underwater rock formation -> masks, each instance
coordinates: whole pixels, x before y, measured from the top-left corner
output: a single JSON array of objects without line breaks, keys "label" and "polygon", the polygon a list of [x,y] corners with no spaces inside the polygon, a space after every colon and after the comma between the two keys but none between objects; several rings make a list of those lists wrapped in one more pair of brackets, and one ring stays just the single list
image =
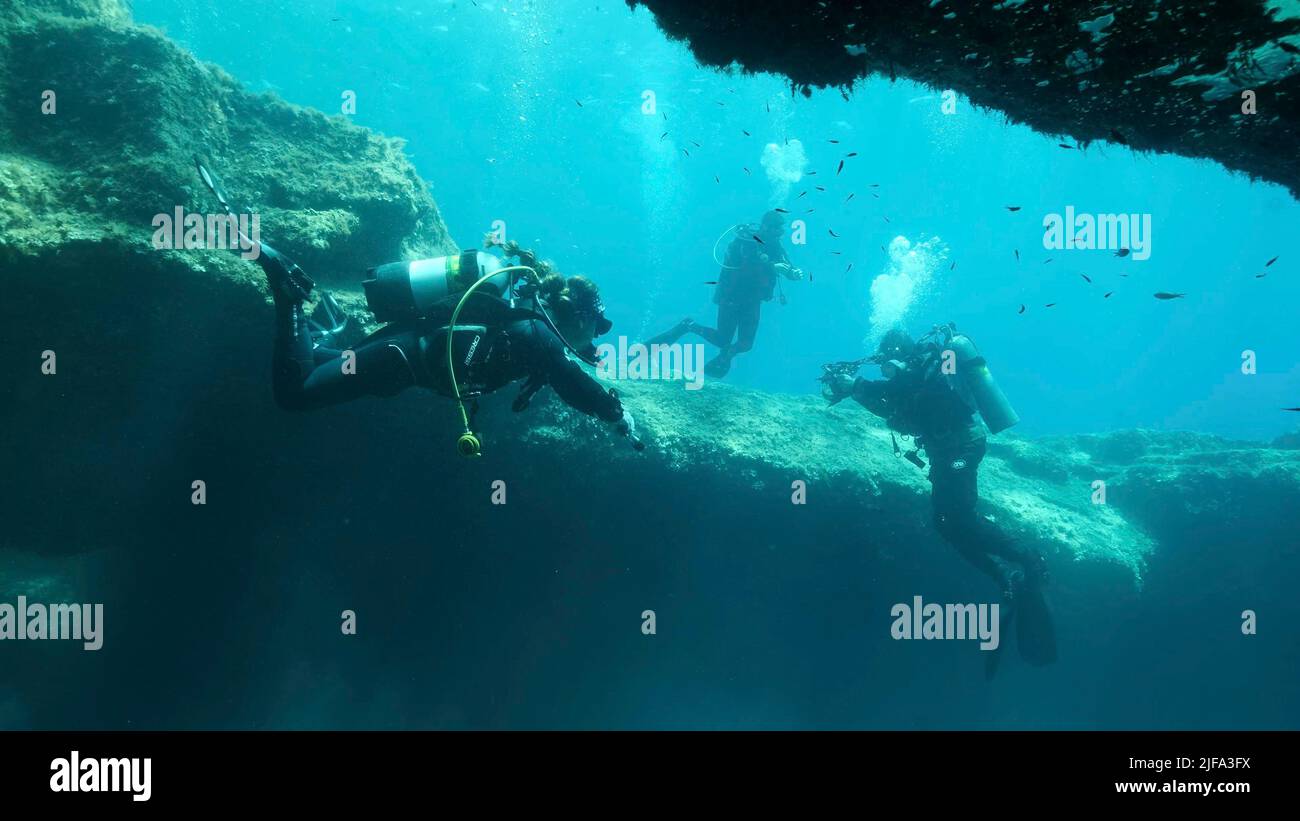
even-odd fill
[{"label": "underwater rock formation", "polygon": [[173,276],[209,269],[260,281],[261,275],[228,253],[174,255],[152,249],[153,217],[179,208],[205,215],[219,209],[194,171],[193,157],[202,154],[221,175],[236,210],[259,214],[262,233],[324,282],[353,282],[369,264],[414,255],[429,255],[454,248],[425,185],[404,155],[401,140],[383,138],[336,117],[288,104],[271,95],[252,95],[218,67],[200,62],[155,29],[133,25],[117,0],[54,0],[19,4],[19,16],[0,20],[0,91],[6,101],[0,117],[0,254],[17,280],[34,270],[42,280],[56,277],[58,258],[93,245],[95,256],[127,261],[137,277],[164,270]]},{"label": "underwater rock formation", "polygon": [[[1296,726],[1296,693],[1248,672],[1286,663],[1279,641],[1247,648],[1230,628],[1240,609],[1257,607],[1276,626],[1297,615],[1291,584],[1300,562],[1287,516],[1300,498],[1300,452],[1193,435],[1132,431],[1049,439],[995,438],[981,476],[988,514],[1048,555],[1063,654],[1058,666],[990,689],[977,651],[950,643],[921,652],[888,639],[889,605],[921,593],[933,601],[984,601],[994,593],[933,531],[924,474],[892,454],[888,432],[861,408],[710,383],[695,392],[676,384],[619,384],[649,446],[642,453],[544,393],[524,415],[510,413],[510,395],[486,397],[477,418],[487,455],[469,463],[454,454],[457,419],[450,403],[416,391],[297,416],[275,408],[269,382],[271,314],[259,268],[230,251],[154,251],[150,216],[173,208],[212,209],[190,163],[195,141],[204,141],[237,203],[265,214],[264,232],[353,305],[364,266],[453,249],[435,206],[397,144],[342,121],[248,92],[149,29],[132,26],[114,3],[67,0],[0,22],[6,99],[32,99],[31,110],[0,110],[0,256],[6,288],[0,319],[9,339],[0,459],[10,479],[0,497],[0,594],[28,591],[105,604],[105,648],[92,655],[39,642],[7,647],[0,671],[0,727],[968,727],[999,711],[1016,727],[1173,726]],[[1203,706],[1192,683],[1205,664],[1241,664],[1244,683]],[[362,641],[340,646],[336,619],[344,607],[360,613]],[[1127,658],[1163,658],[1152,680],[1120,680]],[[660,614],[653,646],[638,631],[644,608]],[[58,88],[58,114],[40,115],[40,89]],[[1243,721],[1231,706],[1248,698],[1262,707]],[[793,482],[806,481],[807,504],[791,504]],[[57,352],[57,373],[40,372],[44,350]],[[1095,481],[1107,482],[1107,504],[1094,504]],[[508,503],[493,504],[495,483],[505,481]],[[193,504],[194,481],[204,482],[206,503]],[[72,681],[97,697],[71,698]]]},{"label": "underwater rock formation", "polygon": [[[1282,184],[1300,195],[1300,10],[1291,0],[1213,3],[1196,0],[1104,0],[1100,2],[1027,2],[1020,0],[894,0],[890,2],[777,2],[746,0],[626,0],[650,8],[666,35],[687,41],[698,60],[705,65],[785,74],[796,87],[848,86],[871,74],[901,76],[940,89],[954,89],[979,106],[994,109],[1045,134],[1071,136],[1081,147],[1095,141],[1119,142],[1138,150],[1214,159],[1230,169]],[[1243,113],[1243,91],[1253,91],[1254,113]]]}]

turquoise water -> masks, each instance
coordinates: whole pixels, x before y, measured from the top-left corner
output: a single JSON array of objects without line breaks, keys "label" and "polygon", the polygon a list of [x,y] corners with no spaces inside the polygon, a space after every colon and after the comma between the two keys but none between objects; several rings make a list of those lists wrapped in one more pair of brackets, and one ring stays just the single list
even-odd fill
[{"label": "turquoise water", "polygon": [[[771,466],[756,454],[683,453],[666,413],[644,426],[665,436],[641,458],[589,420],[562,427],[542,404],[517,417],[504,410],[513,391],[484,404],[485,458],[466,462],[451,449],[453,405],[419,390],[300,415],[276,410],[266,376],[273,312],[246,289],[219,305],[265,308],[257,333],[242,337],[188,285],[181,306],[134,283],[90,335],[55,322],[65,383],[31,372],[16,383],[15,426],[0,460],[18,478],[0,497],[0,597],[104,602],[107,625],[101,652],[35,641],[1,648],[0,728],[1273,728],[1297,726],[1300,604],[1294,595],[1294,450],[1197,448],[1199,438],[1125,434],[1100,441],[1090,464],[1074,442],[1033,445],[998,436],[982,479],[985,495],[1046,524],[1060,662],[1036,669],[1010,657],[991,682],[970,646],[893,641],[890,612],[896,602],[983,602],[997,591],[934,533],[924,479],[899,460],[862,450],[862,464],[882,469],[883,496],[869,494],[874,477],[837,473],[857,456],[866,412],[719,391],[672,395],[673,407],[735,399],[747,413],[782,410],[753,427],[790,436]],[[1300,376],[1294,330],[1300,208],[1287,190],[1193,160],[1039,134],[958,99],[947,114],[942,90],[879,79],[801,97],[781,77],[709,71],[661,34],[649,12],[617,2],[243,2],[134,0],[133,13],[255,90],[334,114],[355,93],[353,122],[402,139],[458,245],[472,248],[500,220],[510,238],[600,283],[615,334],[641,340],[687,316],[711,323],[715,244],[729,227],[778,206],[804,222],[807,242],[785,245],[811,279],[783,286],[788,304],[766,303],[755,349],[737,359],[727,381],[760,390],[815,396],[821,363],[862,357],[894,322],[918,332],[951,320],[980,344],[1030,436],[1140,428],[1190,430],[1263,441],[1297,430]],[[1150,216],[1150,255],[1044,248],[1042,220],[1067,210]],[[1073,558],[1060,530],[1093,517],[1136,527],[1121,559],[1156,543],[1137,585],[1129,565]],[[102,375],[102,330],[150,354]],[[53,306],[81,306],[80,291],[38,271]],[[1112,509],[1089,503],[1091,470],[1113,477]],[[740,414],[718,426],[722,438],[761,442]],[[808,506],[789,505],[791,479],[810,469]],[[796,466],[805,429],[824,451]],[[487,488],[508,479],[510,504],[492,505]],[[194,477],[209,483],[209,505],[190,504]],[[359,615],[357,636],[338,629],[344,608]],[[1241,633],[1244,610],[1258,611],[1259,635]],[[657,610],[658,634],[643,635],[639,616]],[[1257,355],[1258,374],[1241,372],[1243,351]],[[227,180],[247,169],[222,156]],[[792,409],[816,409],[806,429]],[[200,192],[189,167],[182,186]]]},{"label": "turquoise water", "polygon": [[[1293,247],[1300,207],[1284,188],[1230,173],[1212,161],[1140,154],[1110,142],[1071,151],[1072,139],[1040,134],[957,99],[955,113],[943,114],[941,91],[879,78],[861,82],[846,101],[834,88],[796,97],[782,77],[720,73],[698,67],[684,45],[667,41],[647,11],[612,2],[290,3],[138,0],[134,13],[257,90],[269,90],[297,104],[337,113],[344,90],[356,92],[356,123],[403,138],[458,244],[473,248],[496,220],[505,220],[508,236],[601,283],[616,333],[642,339],[688,315],[711,322],[712,246],[726,227],[780,205],[807,222],[807,244],[788,247],[813,281],[786,285],[788,304],[768,303],[754,351],[737,359],[731,381],[777,392],[814,393],[820,363],[859,357],[883,329],[872,326],[872,282],[891,268],[886,248],[900,235],[913,244],[937,237],[935,259],[916,273],[916,295],[883,311],[917,332],[953,320],[979,343],[1021,415],[1024,435],[1138,428],[1197,430],[1240,439],[1269,439],[1296,429],[1296,419],[1278,409],[1300,405],[1293,307],[1300,296],[1300,256]],[[1079,212],[1150,214],[1150,259],[1117,258],[1108,250],[1049,251],[1043,247],[1042,219],[1071,205]],[[764,146],[800,142],[810,175],[778,199],[761,163]],[[1257,374],[1240,372],[1245,350],[1256,352]],[[656,113],[642,112],[646,90],[655,93]],[[1154,292],[1186,293],[1181,300],[1154,300]]]}]

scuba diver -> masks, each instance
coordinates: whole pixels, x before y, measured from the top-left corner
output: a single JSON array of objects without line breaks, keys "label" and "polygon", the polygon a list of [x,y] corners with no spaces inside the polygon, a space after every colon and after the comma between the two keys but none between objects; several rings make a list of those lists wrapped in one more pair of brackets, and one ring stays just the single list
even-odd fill
[{"label": "scuba diver", "polygon": [[[389,397],[415,385],[456,400],[465,426],[456,448],[466,458],[482,454],[466,402],[517,380],[525,380],[512,406],[517,413],[527,407],[534,394],[548,384],[570,407],[611,423],[641,451],[633,420],[612,389],[607,391],[574,361],[574,357],[595,365],[594,338],[611,330],[596,285],[581,275],[565,278],[512,242],[507,247],[524,264],[506,267],[498,257],[474,249],[452,256],[382,265],[370,270],[363,284],[368,306],[383,326],[345,351],[328,344],[349,325],[349,318],[327,292],[323,294],[310,318],[303,307],[315,285],[299,266],[260,240],[256,260],[265,272],[274,302],[276,333],[273,351],[273,392],[279,407],[294,411],[317,409],[366,396]],[[230,214],[230,207],[215,177],[199,162],[200,175]]]},{"label": "scuba diver", "polygon": [[[792,265],[780,241],[785,229],[783,213],[773,210],[764,214],[758,226],[740,224],[727,231],[736,233],[722,262],[713,300],[718,307],[716,329],[701,325],[687,317],[668,331],[647,341],[646,345],[675,343],[685,333],[694,333],[719,349],[719,355],[704,365],[704,374],[719,379],[727,374],[735,356],[752,349],[759,324],[761,304],[772,299],[778,276],[793,280],[801,280],[805,273]],[[781,303],[786,302],[782,292]]]},{"label": "scuba diver", "polygon": [[[915,342],[904,330],[892,330],[883,337],[876,355],[857,361],[823,366],[823,395],[832,405],[850,397],[888,423],[896,452],[923,469],[922,449],[930,459],[933,519],[938,532],[970,563],[996,581],[1008,605],[1003,618],[1019,616],[1017,631],[1020,652],[1031,664],[1044,665],[1056,660],[1056,648],[1050,613],[1041,592],[1048,577],[1044,560],[1037,552],[1020,546],[992,522],[977,513],[979,465],[986,452],[986,431],[996,434],[1019,422],[1019,417],[992,378],[985,361],[972,341],[951,324],[938,327]],[[857,369],[866,362],[879,364],[885,380],[854,379]],[[913,438],[915,447],[903,455],[894,433]],[[995,668],[996,657],[989,657],[989,676]]]}]

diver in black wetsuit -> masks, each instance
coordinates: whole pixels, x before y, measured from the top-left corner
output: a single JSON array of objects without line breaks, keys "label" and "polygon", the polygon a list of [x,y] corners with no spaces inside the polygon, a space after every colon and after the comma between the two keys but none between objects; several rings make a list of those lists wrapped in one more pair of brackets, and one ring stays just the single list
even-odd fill
[{"label": "diver in black wetsuit", "polygon": [[[631,434],[634,423],[619,401],[569,357],[565,343],[590,356],[593,338],[609,329],[595,284],[583,277],[563,278],[553,273],[538,285],[538,295],[555,320],[553,329],[538,312],[511,307],[487,294],[459,319],[452,344],[456,351],[456,383],[461,395],[487,394],[521,378],[529,380],[515,410],[526,408],[526,398],[548,383],[564,401],[581,412],[621,425],[622,433]],[[372,334],[354,348],[353,368],[345,368],[344,352],[320,346],[314,347],[302,300],[286,283],[291,263],[264,243],[257,262],[266,270],[275,302],[277,335],[273,355],[273,383],[277,404],[288,410],[309,410],[369,395],[390,396],[415,385],[449,396],[453,394],[447,347],[450,304],[443,313],[391,323]]]},{"label": "diver in black wetsuit", "polygon": [[1018,416],[992,380],[984,360],[971,341],[951,326],[941,326],[918,342],[900,329],[887,333],[871,361],[879,363],[886,380],[855,379],[848,372],[828,373],[822,395],[833,404],[850,397],[885,420],[892,431],[914,438],[916,449],[906,455],[913,463],[924,465],[917,452],[923,450],[929,458],[934,523],[939,533],[973,565],[996,581],[1007,600],[1032,599],[1033,611],[1021,619],[1021,628],[1031,616],[1038,619],[1029,629],[1038,631],[1031,639],[1035,646],[1027,649],[1022,628],[1021,651],[1032,661],[1045,664],[1055,659],[1055,643],[1046,609],[1039,594],[1047,576],[1043,558],[1035,551],[1020,546],[992,522],[977,513],[978,490],[977,471],[986,451],[986,431],[974,415],[980,413],[991,432],[999,432],[1018,422]]},{"label": "diver in black wetsuit", "polygon": [[[481,444],[473,431],[465,400],[496,390],[513,381],[527,379],[512,407],[517,412],[526,408],[533,395],[548,383],[569,406],[614,424],[641,451],[633,421],[612,389],[607,392],[569,357],[568,351],[594,366],[596,350],[591,340],[611,329],[595,284],[583,277],[539,276],[551,267],[512,242],[501,247],[522,263],[506,267],[499,258],[479,251],[378,266],[363,283],[368,306],[378,321],[389,323],[346,351],[324,344],[347,329],[348,318],[326,292],[309,318],[303,308],[315,284],[297,264],[270,246],[241,232],[238,240],[265,271],[275,304],[276,332],[273,355],[273,391],[279,406],[296,411],[320,408],[367,396],[391,396],[415,385],[455,398],[465,427],[456,447],[464,457],[480,456]],[[235,212],[218,178],[199,157],[194,157],[199,176],[229,217]],[[529,308],[517,305],[520,297],[531,301]],[[324,324],[314,318],[321,312]]]},{"label": "diver in black wetsuit", "polygon": [[744,225],[736,227],[734,238],[728,247],[712,300],[718,307],[716,329],[701,325],[687,317],[668,331],[649,340],[645,344],[673,344],[685,333],[694,333],[720,349],[719,354],[704,366],[705,375],[718,379],[726,375],[735,356],[752,349],[758,328],[762,303],[772,299],[778,276],[793,280],[803,279],[803,270],[794,267],[780,241],[784,231],[784,218],[780,211],[769,211],[763,216],[760,226]]}]

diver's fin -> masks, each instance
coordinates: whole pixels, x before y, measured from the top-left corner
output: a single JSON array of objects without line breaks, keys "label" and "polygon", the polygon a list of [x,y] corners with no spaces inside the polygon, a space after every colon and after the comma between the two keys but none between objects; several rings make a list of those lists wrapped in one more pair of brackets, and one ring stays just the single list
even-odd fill
[{"label": "diver's fin", "polygon": [[729,371],[731,364],[731,357],[720,354],[716,357],[704,365],[704,373],[711,378],[721,378],[726,376]]},{"label": "diver's fin", "polygon": [[1018,648],[1021,656],[1028,663],[1035,666],[1044,666],[1054,663],[1057,659],[1057,642],[1051,614],[1041,590],[1038,585],[1021,585],[1016,593],[1016,607],[1019,617],[1016,627]]},{"label": "diver's fin", "polygon": [[222,206],[226,213],[230,213],[232,209],[218,178],[215,175],[204,163],[200,157],[196,155],[194,158],[195,164],[199,174],[206,187],[212,192]]}]

